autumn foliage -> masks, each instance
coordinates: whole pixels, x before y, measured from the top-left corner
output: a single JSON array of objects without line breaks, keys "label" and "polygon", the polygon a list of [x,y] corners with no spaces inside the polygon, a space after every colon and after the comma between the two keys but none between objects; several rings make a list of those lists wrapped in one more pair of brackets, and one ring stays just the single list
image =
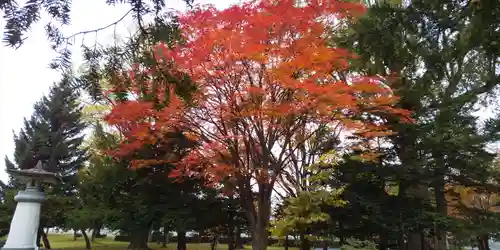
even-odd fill
[{"label": "autumn foliage", "polygon": [[[345,73],[355,56],[343,49],[337,48],[329,44],[328,35],[335,31],[347,20],[352,20],[364,12],[363,6],[352,2],[311,0],[307,5],[297,6],[293,0],[265,0],[249,2],[222,10],[218,10],[211,6],[204,6],[178,15],[185,42],[172,49],[161,43],[151,50],[158,64],[151,68],[141,69],[137,68],[121,75],[110,94],[126,92],[135,97],[117,103],[107,118],[107,122],[120,128],[125,137],[117,155],[127,155],[145,146],[165,139],[165,132],[175,129],[184,131],[187,137],[199,142],[198,146],[179,162],[172,176],[187,175],[199,175],[216,183],[224,179],[241,189],[252,179],[271,187],[276,177],[284,169],[301,142],[308,139],[319,126],[334,126],[339,124],[363,137],[387,136],[391,132],[379,122],[370,122],[362,118],[367,114],[393,114],[399,116],[407,116],[405,111],[393,108],[393,104],[397,101],[387,86],[380,84],[381,80],[374,77],[346,77]],[[180,79],[187,74],[196,87],[188,100],[179,97],[178,92],[179,81],[161,79],[155,76],[161,71],[167,71]],[[142,159],[136,167],[147,166],[149,161]],[[160,158],[153,161],[173,161],[168,157]]]},{"label": "autumn foliage", "polygon": [[485,211],[494,212],[500,212],[499,201],[499,194],[491,192],[479,188],[460,186],[462,185],[447,185],[446,190],[446,196],[448,215],[461,219],[470,219],[467,212],[469,212],[469,214],[474,214],[474,211],[471,213],[467,210]]}]

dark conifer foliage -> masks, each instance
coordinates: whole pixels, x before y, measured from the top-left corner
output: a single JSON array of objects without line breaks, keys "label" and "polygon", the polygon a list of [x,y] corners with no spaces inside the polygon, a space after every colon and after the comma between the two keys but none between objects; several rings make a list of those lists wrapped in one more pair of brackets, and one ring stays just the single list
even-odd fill
[{"label": "dark conifer foliage", "polygon": [[86,126],[81,120],[81,115],[82,106],[78,103],[79,93],[70,87],[71,78],[65,77],[60,82],[53,85],[48,95],[43,97],[34,106],[34,112],[30,118],[24,120],[24,126],[17,135],[14,135],[15,147],[13,163],[6,156],[6,165],[8,169],[28,169],[34,167],[39,160],[44,163],[45,170],[53,172],[58,174],[62,177],[66,184],[70,184],[77,171],[86,160],[86,151],[81,145],[84,137],[82,133]]},{"label": "dark conifer foliage", "polygon": [[[378,211],[390,211],[390,207],[398,209],[389,213],[368,213],[380,229],[382,238],[389,243],[388,237],[402,245],[403,237],[407,237],[406,249],[424,249],[427,244],[437,244],[434,249],[445,249],[446,233],[458,228],[458,223],[448,216],[446,197],[453,196],[447,192],[450,186],[463,186],[498,192],[499,187],[491,182],[492,171],[491,167],[495,154],[487,149],[488,144],[499,142],[500,120],[498,115],[480,123],[476,112],[487,103],[497,102],[500,80],[498,69],[499,52],[498,42],[500,19],[498,3],[491,1],[449,1],[424,0],[420,1],[378,1],[370,6],[368,13],[346,33],[345,40],[339,41],[360,56],[358,72],[383,76],[400,99],[399,106],[413,112],[414,124],[400,124],[390,117],[383,118],[398,133],[390,138],[388,148],[379,166],[366,165],[362,172],[369,177],[359,182],[359,190],[353,184],[346,194],[354,194],[362,203],[353,203],[352,210],[346,213],[352,215],[356,209],[362,213],[373,210],[374,205]],[[398,191],[394,196],[383,195],[385,186],[393,181],[397,183]],[[366,186],[375,179],[380,194],[370,194],[375,188]],[[432,237],[436,237],[436,243],[431,242]],[[376,173],[373,177],[366,173]],[[344,227],[350,226],[344,221]],[[360,169],[352,167],[346,169]]]}]

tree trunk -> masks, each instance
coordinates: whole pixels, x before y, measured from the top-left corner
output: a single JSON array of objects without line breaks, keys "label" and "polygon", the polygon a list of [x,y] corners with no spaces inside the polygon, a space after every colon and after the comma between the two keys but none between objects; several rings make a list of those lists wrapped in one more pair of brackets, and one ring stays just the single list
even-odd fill
[{"label": "tree trunk", "polygon": [[184,230],[178,230],[177,233],[177,250],[187,250],[186,233],[186,231]]},{"label": "tree trunk", "polygon": [[[443,216],[447,216],[447,210],[445,196],[445,175],[444,173],[445,169],[444,163],[440,163],[436,170],[434,174],[437,179],[434,183],[434,191],[436,206],[437,213]],[[435,245],[436,250],[446,250],[446,232],[441,224],[437,224],[436,227],[436,247]]]},{"label": "tree trunk", "polygon": [[228,250],[235,250],[235,231],[234,222],[232,218],[230,218],[228,225],[228,230],[227,234],[228,238]]},{"label": "tree trunk", "polygon": [[[421,229],[417,229],[408,233],[407,248],[409,250],[421,250],[428,249],[426,242]],[[428,189],[426,185],[420,184],[414,184],[406,190],[407,197],[411,197],[423,203],[427,203],[429,198],[428,195]]]},{"label": "tree trunk", "polygon": [[484,245],[482,241],[481,237],[477,237],[477,241],[478,247],[479,250],[485,250],[484,247]]},{"label": "tree trunk", "polygon": [[77,235],[78,231],[79,230],[73,229],[73,241],[76,241],[77,239]]},{"label": "tree trunk", "polygon": [[398,238],[398,249],[401,250],[406,250],[406,248],[405,237],[403,232],[401,229],[401,231]]},{"label": "tree trunk", "polygon": [[36,246],[40,248],[41,248],[41,240],[43,228],[44,227],[40,226],[37,233]]},{"label": "tree trunk", "polygon": [[148,232],[148,242],[152,242],[153,239],[154,223],[152,223],[150,228]]},{"label": "tree trunk", "polygon": [[289,250],[289,238],[288,233],[285,237],[284,242],[284,250]]},{"label": "tree trunk", "polygon": [[216,233],[212,236],[210,246],[211,250],[216,250],[218,238],[218,234]]},{"label": "tree trunk", "polygon": [[168,230],[167,223],[164,223],[163,228],[164,232],[162,246],[164,248],[166,248],[169,240],[169,235]]},{"label": "tree trunk", "polygon": [[338,223],[338,229],[339,233],[338,234],[340,247],[341,246],[345,244],[345,238],[343,233],[344,231],[344,227],[342,221],[339,220]]},{"label": "tree trunk", "polygon": [[91,249],[91,243],[89,238],[87,234],[84,229],[79,230],[81,231],[83,236],[85,240],[86,245],[86,249]]},{"label": "tree trunk", "polygon": [[323,243],[323,250],[328,250],[329,243],[328,240],[324,240]]},{"label": "tree trunk", "polygon": [[448,234],[444,235],[447,237],[445,238],[446,240],[445,239],[446,245],[446,249],[450,249],[450,245],[449,241]]},{"label": "tree trunk", "polygon": [[100,225],[95,226],[92,231],[91,240],[92,242],[96,241],[94,240],[102,235],[100,233],[102,225],[103,224],[98,224]]},{"label": "tree trunk", "polygon": [[299,235],[300,241],[300,250],[310,250],[310,244],[309,240],[306,236],[306,233],[302,231],[301,231]]},{"label": "tree trunk", "polygon": [[421,241],[421,246],[422,246],[421,250],[435,250],[435,246],[433,246],[429,243],[433,242],[428,240],[430,239],[426,238],[426,237],[422,230],[419,231],[421,231],[420,235]]},{"label": "tree trunk", "polygon": [[252,250],[265,250],[267,249],[268,239],[269,234],[268,236],[267,226],[263,226],[263,225],[259,223],[253,227],[252,234]]},{"label": "tree trunk", "polygon": [[486,236],[478,237],[478,246],[479,250],[490,250],[489,243],[488,241],[489,237],[487,234]]},{"label": "tree trunk", "polygon": [[489,241],[489,236],[487,235],[485,236],[484,237],[484,242],[485,250],[490,250],[489,243],[488,239]]},{"label": "tree trunk", "polygon": [[148,233],[148,237],[147,241],[150,242],[154,241],[153,240],[153,230],[150,230]]},{"label": "tree trunk", "polygon": [[419,232],[410,232],[408,235],[407,245],[407,249],[410,250],[422,250],[422,240],[421,236]]},{"label": "tree trunk", "polygon": [[101,233],[102,224],[100,222],[99,225],[94,228],[96,229],[92,230],[96,232],[96,238],[98,238],[102,236]]},{"label": "tree trunk", "polygon": [[380,238],[379,246],[379,250],[387,250],[388,248],[388,234],[385,232],[381,232],[379,236]]},{"label": "tree trunk", "polygon": [[41,236],[44,246],[45,249],[51,249],[50,243],[48,239],[47,235],[42,229]]},{"label": "tree trunk", "polygon": [[244,248],[243,243],[241,239],[241,230],[239,226],[236,226],[235,233],[235,249],[242,249]]},{"label": "tree trunk", "polygon": [[128,249],[132,249],[136,250],[141,249],[150,249],[148,246],[148,241],[149,227],[148,227],[141,230],[138,230],[131,233],[130,244],[129,242]]},{"label": "tree trunk", "polygon": [[271,200],[272,186],[268,184],[259,183],[259,191],[256,198],[256,204],[254,195],[250,192],[251,195],[246,196],[244,195],[239,195],[242,202],[243,208],[248,219],[251,227],[252,243],[252,250],[266,250],[268,242],[269,234],[267,230],[269,223],[270,216],[271,210]]},{"label": "tree trunk", "polygon": [[[409,172],[416,172],[420,170],[419,164],[415,158],[415,153],[412,148],[415,143],[416,139],[414,135],[410,133],[411,134],[404,134],[395,141],[397,154],[400,158],[401,164],[405,168],[402,170]],[[427,192],[427,187],[418,183],[419,179],[404,178],[400,181],[399,188],[399,195],[402,199],[406,198],[417,199],[428,199]],[[405,233],[407,237],[405,245],[407,250],[422,250],[422,240],[420,230],[416,229],[409,232],[400,232]],[[412,110],[412,105],[406,104],[408,105],[403,104],[404,107]],[[400,221],[401,224],[404,221]]]}]

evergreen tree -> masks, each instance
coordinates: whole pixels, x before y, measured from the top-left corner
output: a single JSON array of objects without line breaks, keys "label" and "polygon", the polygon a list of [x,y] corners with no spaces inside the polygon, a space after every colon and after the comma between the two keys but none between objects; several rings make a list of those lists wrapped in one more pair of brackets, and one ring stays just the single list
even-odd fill
[{"label": "evergreen tree", "polygon": [[[347,48],[353,48],[360,56],[359,73],[382,76],[400,98],[400,107],[413,111],[415,124],[400,124],[390,117],[383,118],[398,133],[389,140],[390,146],[381,160],[380,168],[386,169],[387,176],[378,175],[381,181],[380,188],[384,188],[384,182],[397,181],[399,189],[398,196],[399,201],[392,199],[394,203],[412,205],[398,207],[398,217],[406,219],[400,222],[400,246],[407,236],[408,249],[427,249],[429,245],[434,245],[435,249],[445,249],[445,232],[455,227],[447,217],[445,192],[448,185],[462,185],[493,190],[497,188],[487,183],[494,154],[486,150],[487,145],[499,139],[499,120],[496,116],[482,124],[477,123],[478,118],[476,112],[486,98],[494,95],[499,86],[498,61],[499,57],[498,42],[500,20],[498,6],[491,1],[448,1],[424,0],[399,2],[379,1],[369,9],[369,13],[348,32],[349,39],[343,40]],[[412,213],[418,213],[413,216],[407,216]]]},{"label": "evergreen tree", "polygon": [[[42,162],[45,170],[58,174],[62,179],[62,183],[50,187],[45,189],[48,199],[42,208],[42,216],[40,222],[39,233],[44,242],[45,249],[50,249],[50,244],[44,231],[44,227],[63,226],[66,220],[68,210],[72,202],[71,196],[75,195],[76,179],[76,173],[87,159],[86,150],[82,148],[83,132],[86,126],[81,120],[82,106],[78,103],[79,93],[71,88],[71,80],[70,76],[65,76],[62,80],[52,86],[48,95],[41,98],[34,106],[34,112],[30,118],[24,120],[24,125],[19,134],[14,136],[15,148],[13,162],[6,157],[6,165],[8,169],[26,169],[33,168],[38,161]],[[11,186],[18,189],[22,187],[18,181],[11,176]]]},{"label": "evergreen tree", "polygon": [[[500,6],[492,1],[442,1],[432,0],[410,1],[368,1],[371,5],[366,16],[350,27],[341,39],[334,39],[334,43],[355,51],[361,57],[352,63],[360,66],[353,72],[339,73],[343,79],[352,74],[379,75],[400,99],[398,106],[413,112],[414,124],[401,124],[392,117],[373,117],[390,126],[397,133],[378,145],[381,155],[375,162],[365,162],[355,161],[346,157],[342,164],[334,167],[334,174],[328,174],[327,184],[331,186],[346,186],[341,198],[349,202],[347,206],[339,208],[328,208],[337,236],[343,241],[345,237],[370,238],[376,233],[380,249],[385,249],[397,242],[400,249],[417,250],[446,249],[446,234],[451,232],[454,236],[463,235],[464,229],[474,229],[467,231],[469,239],[479,240],[480,249],[488,249],[486,242],[498,226],[494,215],[481,212],[481,222],[470,220],[457,220],[449,215],[447,209],[450,187],[464,185],[489,194],[498,190],[497,183],[494,179],[491,166],[495,153],[487,151],[487,145],[498,141],[500,133],[500,118],[496,116],[483,122],[478,122],[478,107],[484,106],[485,101],[497,100],[500,76],[498,71],[500,23]],[[472,211],[477,218],[478,212]]]},{"label": "evergreen tree", "polygon": [[[81,105],[78,103],[79,93],[73,89],[69,87],[71,79],[66,76],[62,81],[51,87],[49,95],[43,97],[34,106],[34,112],[30,118],[24,120],[24,126],[20,131],[18,135],[14,135],[15,148],[14,155],[14,162],[11,162],[6,156],[6,167],[12,169],[28,169],[34,167],[38,161],[42,161],[44,165],[45,170],[56,173],[63,178],[63,182],[67,185],[73,185],[72,182],[77,171],[86,160],[86,150],[81,147],[82,142],[84,137],[82,133],[86,126],[81,120]],[[69,191],[72,188],[67,187]]]}]

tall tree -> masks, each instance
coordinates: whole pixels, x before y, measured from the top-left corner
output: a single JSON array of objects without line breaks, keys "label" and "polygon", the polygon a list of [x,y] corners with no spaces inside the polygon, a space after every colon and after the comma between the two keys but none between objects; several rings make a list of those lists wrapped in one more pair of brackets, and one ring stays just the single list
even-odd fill
[{"label": "tall tree", "polygon": [[[108,228],[122,231],[130,236],[129,249],[148,249],[148,237],[152,229],[163,226],[162,221],[167,221],[170,229],[177,230],[182,236],[194,226],[190,219],[196,213],[192,211],[201,206],[197,202],[201,186],[198,180],[186,180],[180,183],[174,181],[167,176],[174,166],[166,164],[157,164],[145,169],[132,170],[128,168],[128,162],[136,156],[132,155],[116,158],[106,155],[108,151],[115,149],[119,141],[120,134],[115,131],[107,132],[102,124],[97,123],[89,140],[90,154],[89,163],[85,170],[81,171],[78,193],[82,205],[68,222],[76,226],[96,228],[98,222],[105,223]],[[178,141],[168,140],[169,144],[157,144],[152,148],[146,147],[137,154],[145,159],[149,157],[153,158],[157,154],[181,154],[184,149],[188,147],[190,142],[179,132],[176,136],[171,133],[170,138],[177,136]],[[186,242],[179,242],[178,250],[186,249]],[[89,212],[97,208],[101,209],[101,213]]]},{"label": "tall tree", "polygon": [[66,185],[74,185],[74,178],[78,170],[86,160],[86,150],[81,147],[83,140],[83,135],[82,133],[86,126],[81,120],[81,114],[82,107],[79,102],[79,92],[71,88],[69,77],[65,77],[62,81],[56,84],[51,87],[49,95],[44,97],[34,105],[34,112],[30,119],[24,121],[24,127],[20,130],[19,134],[14,136],[15,145],[14,158],[14,163],[6,158],[6,164],[9,168],[24,169],[32,168],[38,161],[42,161],[46,170],[60,175]]},{"label": "tall tree", "polygon": [[[49,187],[47,190],[49,198],[43,209],[40,228],[64,224],[65,209],[70,205],[70,197],[74,195],[76,183],[76,173],[87,159],[86,151],[82,146],[83,137],[82,133],[86,126],[81,120],[81,106],[78,101],[79,93],[70,87],[71,77],[65,77],[58,83],[53,85],[50,90],[49,95],[44,97],[34,105],[34,112],[30,119],[25,119],[24,126],[14,138],[15,146],[13,162],[6,158],[6,167],[13,169],[28,169],[34,167],[38,161],[42,161],[46,170],[60,175],[63,183]],[[12,179],[12,183],[15,187],[20,188],[18,180]],[[50,248],[43,232],[41,230],[46,247]]]},{"label": "tall tree", "polygon": [[[87,175],[85,189],[91,196],[93,192],[99,192],[93,187],[100,186],[111,192],[112,198],[104,197],[104,202],[110,210],[107,220],[109,227],[130,233],[131,237],[129,248],[134,249],[147,248],[148,233],[153,229],[164,226],[183,235],[193,226],[190,220],[182,219],[192,215],[191,209],[198,207],[196,204],[201,186],[198,181],[186,179],[184,183],[176,183],[167,177],[174,166],[155,160],[160,156],[169,156],[173,159],[180,159],[194,143],[179,130],[166,134],[171,140],[160,140],[153,144],[142,147],[139,151],[131,153],[125,152],[117,157],[109,157],[106,153],[117,149],[114,139],[120,138],[129,131],[117,126],[100,126],[101,117],[122,100],[128,98],[127,94],[118,93],[111,95],[98,95],[104,92],[114,91],[116,80],[121,79],[122,71],[131,68],[143,68],[156,67],[158,63],[149,51],[160,39],[168,45],[179,40],[179,32],[176,23],[172,22],[150,25],[143,27],[153,35],[145,37],[139,32],[130,38],[126,43],[101,49],[85,48],[84,57],[88,60],[85,64],[81,75],[78,80],[82,86],[98,86],[94,89],[87,88],[88,93],[97,101],[97,105],[90,105],[86,107],[87,114],[86,119],[97,124],[92,141],[94,145]],[[132,171],[128,167],[129,162],[136,159],[145,160],[151,160],[151,168]],[[179,82],[178,95],[188,98],[193,86],[187,78]],[[155,105],[163,106],[168,104],[168,99],[161,100],[148,93],[148,88],[139,90],[139,97],[155,101]],[[154,77],[159,80],[173,79],[171,72],[164,70],[158,70]],[[186,242],[183,237],[179,237],[178,249],[186,249]],[[105,144],[98,142],[108,137],[113,139]],[[137,79],[143,81],[146,87],[148,78]]]},{"label": "tall tree", "polygon": [[[352,57],[345,50],[327,46],[325,39],[325,30],[333,28],[328,21],[332,17],[339,17],[345,20],[362,12],[363,6],[349,2],[330,2],[312,1],[304,6],[298,6],[295,1],[254,1],[219,11],[212,7],[190,11],[179,17],[185,41],[171,51],[165,43],[160,43],[153,51],[157,65],[143,70],[136,68],[115,81],[113,94],[124,97],[113,109],[107,118],[108,123],[120,127],[126,137],[117,155],[129,154],[165,138],[165,131],[172,129],[189,130],[188,135],[201,141],[183,160],[178,162],[177,169],[171,176],[193,175],[202,177],[213,184],[223,180],[237,192],[252,229],[253,249],[265,249],[267,245],[271,200],[274,184],[291,158],[290,154],[315,132],[319,123],[330,128],[340,123],[366,137],[375,137],[388,134],[385,128],[379,124],[362,119],[365,112],[407,114],[403,110],[390,108],[397,99],[374,79],[363,78],[341,79],[335,73],[346,69]],[[191,77],[198,90],[186,101],[175,95],[186,75]],[[157,78],[157,71],[171,71],[173,78]],[[155,161],[176,161],[167,155],[158,157]],[[149,161],[135,161],[137,167],[150,165]],[[168,105],[157,105],[165,100],[169,100]],[[258,191],[255,196],[253,191],[254,181]]]},{"label": "tall tree", "polygon": [[[360,55],[360,69],[356,72],[369,75],[377,74],[385,78],[387,83],[401,99],[398,105],[413,112],[414,124],[398,124],[393,127],[398,133],[387,142],[392,145],[385,155],[385,161],[397,164],[384,164],[395,170],[393,178],[387,176],[386,180],[397,180],[400,199],[417,199],[420,205],[407,208],[414,211],[418,208],[422,216],[432,214],[433,216],[401,225],[401,237],[408,236],[408,249],[426,249],[431,245],[437,249],[445,249],[446,221],[445,183],[496,189],[493,185],[488,184],[489,167],[494,155],[486,150],[487,144],[498,140],[499,119],[495,117],[481,124],[477,124],[477,108],[497,91],[500,78],[498,73],[499,53],[497,39],[500,34],[498,30],[500,23],[498,5],[490,1],[423,1],[398,2],[376,1],[364,18],[354,26],[346,45]],[[392,118],[386,117],[387,122],[392,123]],[[401,217],[406,212],[401,209]]]}]

